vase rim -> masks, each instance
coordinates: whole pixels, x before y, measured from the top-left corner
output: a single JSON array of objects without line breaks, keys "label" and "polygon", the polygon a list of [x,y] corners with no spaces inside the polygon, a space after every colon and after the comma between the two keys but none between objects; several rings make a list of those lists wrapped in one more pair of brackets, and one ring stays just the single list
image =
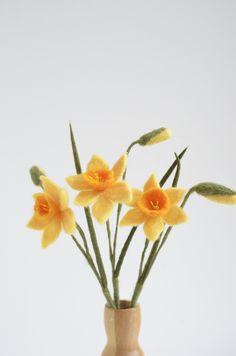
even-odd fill
[{"label": "vase rim", "polygon": [[141,305],[137,304],[133,307],[131,307],[129,306],[131,301],[129,300],[120,300],[120,305],[123,306],[121,305],[125,306],[118,309],[115,309],[111,307],[107,304],[105,304],[105,308],[108,309],[118,311],[129,311],[134,310],[140,308],[140,306]]}]

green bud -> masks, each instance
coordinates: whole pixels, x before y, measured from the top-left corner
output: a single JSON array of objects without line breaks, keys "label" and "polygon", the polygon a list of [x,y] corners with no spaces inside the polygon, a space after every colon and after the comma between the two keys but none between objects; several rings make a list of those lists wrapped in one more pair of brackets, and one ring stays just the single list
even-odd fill
[{"label": "green bud", "polygon": [[40,176],[46,176],[45,172],[39,167],[38,166],[34,166],[32,167],[31,167],[30,171],[30,175],[33,183],[37,186],[42,186],[41,183]]},{"label": "green bud", "polygon": [[194,191],[198,194],[203,196],[208,199],[213,201],[216,202],[224,204],[236,204],[236,192],[233,190],[222,185],[214,183],[209,182],[205,182],[197,185],[193,187],[193,191]]},{"label": "green bud", "polygon": [[161,128],[154,130],[140,137],[138,141],[136,142],[143,146],[148,145],[150,145],[158,143],[164,141],[168,139],[172,136],[172,133],[170,129],[164,128]]}]

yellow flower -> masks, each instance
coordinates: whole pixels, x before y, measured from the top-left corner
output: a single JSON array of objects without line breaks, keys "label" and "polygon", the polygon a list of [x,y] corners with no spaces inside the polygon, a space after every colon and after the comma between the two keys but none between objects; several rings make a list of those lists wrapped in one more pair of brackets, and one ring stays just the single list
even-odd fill
[{"label": "yellow flower", "polygon": [[61,231],[62,227],[67,234],[72,234],[76,229],[74,214],[72,210],[68,208],[68,204],[69,198],[67,192],[45,176],[40,177],[44,191],[45,192],[33,194],[35,200],[34,209],[34,213],[30,221],[28,222],[27,227],[38,230],[43,230],[42,243],[42,247],[45,248],[52,243],[57,239]]},{"label": "yellow flower", "polygon": [[115,203],[128,203],[131,198],[131,190],[126,182],[121,181],[122,177],[127,165],[127,155],[124,153],[114,165],[112,169],[110,169],[107,163],[100,157],[94,154],[88,164],[86,172],[81,174],[69,177],[67,179],[68,184],[74,189],[81,191],[75,199],[75,203],[80,206],[88,206],[94,203],[92,210],[93,215],[99,223],[105,223],[108,219]]},{"label": "yellow flower", "polygon": [[151,175],[144,186],[143,192],[136,189],[133,190],[133,198],[130,204],[133,208],[129,210],[121,220],[120,225],[125,226],[136,226],[143,223],[144,233],[149,240],[154,241],[157,239],[164,228],[164,224],[166,223],[171,226],[185,222],[187,217],[182,208],[178,207],[177,205],[183,197],[185,190],[177,188],[161,189],[154,175]]}]

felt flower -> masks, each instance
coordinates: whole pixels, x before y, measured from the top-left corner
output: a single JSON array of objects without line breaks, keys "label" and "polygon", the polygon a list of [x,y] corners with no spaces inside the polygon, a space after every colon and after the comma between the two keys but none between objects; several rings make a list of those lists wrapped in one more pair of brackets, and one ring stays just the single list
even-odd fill
[{"label": "felt flower", "polygon": [[133,208],[127,212],[120,222],[120,225],[125,226],[135,226],[143,224],[144,233],[149,240],[154,241],[157,239],[164,228],[164,224],[166,223],[171,226],[185,222],[187,217],[182,208],[178,207],[177,205],[183,197],[185,190],[177,188],[161,189],[154,175],[151,175],[144,186],[143,192],[136,189],[133,190],[133,200],[129,203]]},{"label": "felt flower", "polygon": [[43,230],[42,241],[42,247],[45,248],[52,243],[57,239],[61,231],[62,227],[67,234],[72,234],[76,229],[74,214],[72,210],[68,206],[68,202],[69,198],[67,192],[45,176],[41,176],[40,178],[44,192],[34,194],[33,196],[35,200],[34,209],[34,213],[27,225],[27,227],[37,230]]},{"label": "felt flower", "polygon": [[127,183],[121,180],[127,165],[127,155],[123,154],[118,160],[111,169],[110,169],[108,164],[100,157],[94,154],[88,164],[86,172],[81,174],[69,177],[67,179],[68,184],[74,189],[79,190],[80,192],[75,199],[75,204],[86,207],[93,203],[92,212],[98,223],[105,223],[108,219],[111,213],[115,203],[127,203],[130,201],[132,192]]}]

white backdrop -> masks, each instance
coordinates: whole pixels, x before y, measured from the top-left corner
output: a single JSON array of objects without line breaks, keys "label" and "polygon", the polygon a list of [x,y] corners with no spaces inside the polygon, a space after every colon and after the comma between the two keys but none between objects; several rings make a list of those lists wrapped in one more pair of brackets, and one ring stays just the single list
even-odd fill
[{"label": "white backdrop", "polygon": [[[161,177],[172,161],[174,151],[178,152],[188,145],[189,149],[184,159],[180,185],[187,188],[201,181],[215,181],[236,189],[235,152],[235,102],[236,86],[235,57],[236,4],[233,0],[125,1],[66,0],[58,1],[0,0],[0,91],[1,215],[0,264],[0,356],[91,356],[99,355],[105,343],[105,333],[103,327],[103,297],[93,276],[70,238],[62,234],[57,243],[45,250],[40,247],[40,233],[26,229],[25,225],[32,214],[32,194],[38,189],[31,184],[28,173],[30,165],[37,164],[43,167],[52,179],[66,187],[64,178],[74,173],[74,169],[68,133],[68,121],[72,121],[84,166],[94,152],[102,155],[112,164],[131,142],[145,132],[163,126],[172,128],[174,136],[171,141],[147,148],[136,147],[130,156],[128,179],[132,186],[140,187],[152,171]],[[185,210],[189,216],[189,222],[175,228],[158,261],[140,299],[143,317],[140,341],[147,356],[236,356],[236,349],[235,208],[215,204],[193,195]],[[141,228],[135,237],[122,273],[122,296],[129,299],[136,277],[137,265],[144,239]],[[99,236],[99,242],[107,260],[107,242],[104,228],[97,225]],[[124,228],[119,237],[120,247],[128,230]],[[83,224],[81,212],[75,207],[79,220]],[[68,188],[73,199],[76,193]]]}]

